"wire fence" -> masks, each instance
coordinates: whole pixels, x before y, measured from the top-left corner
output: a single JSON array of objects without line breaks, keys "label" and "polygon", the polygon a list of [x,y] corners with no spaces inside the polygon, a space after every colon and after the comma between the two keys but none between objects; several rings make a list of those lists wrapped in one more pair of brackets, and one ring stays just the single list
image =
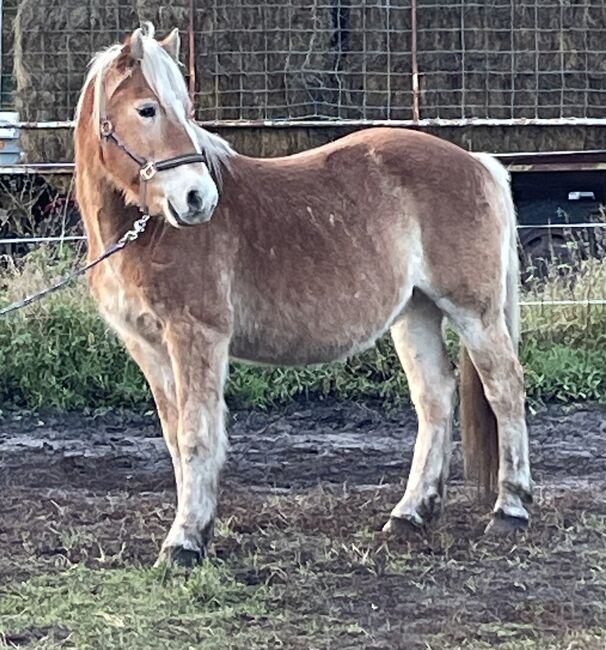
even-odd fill
[{"label": "wire fence", "polygon": [[[60,11],[52,0],[5,1],[1,100],[4,108],[13,107],[16,92],[29,121],[70,120],[89,57],[99,48],[128,34],[141,19],[153,19],[162,33],[177,25],[184,35],[185,70],[200,120],[213,122],[269,120],[361,121],[393,120],[434,123],[471,120],[540,123],[562,120],[601,120],[606,102],[606,4],[601,0],[291,0],[177,0],[171,4],[118,0],[82,4],[80,0],[64,0]],[[21,12],[13,43],[13,28],[18,7]]]},{"label": "wire fence", "polygon": [[[66,235],[64,236],[33,236],[0,238],[0,245],[19,244],[63,243],[73,242],[86,241],[85,235]],[[588,223],[555,224],[551,223],[539,224],[521,224],[517,225],[517,230],[540,230],[544,229],[571,230],[606,229],[606,223],[586,222]]]},{"label": "wire fence", "polygon": [[[62,236],[16,237],[0,238],[0,246],[7,245],[24,245],[29,246],[43,244],[56,244],[85,243],[88,239],[83,235],[60,235]],[[529,300],[520,300],[519,304],[523,307],[563,307],[578,306],[588,308],[595,306],[606,307],[606,297],[592,298],[588,297],[581,299],[551,299]],[[544,223],[546,224],[526,225],[521,224],[517,225],[518,230],[531,229],[552,229],[571,230],[606,229],[606,223],[595,223],[558,224]]]}]

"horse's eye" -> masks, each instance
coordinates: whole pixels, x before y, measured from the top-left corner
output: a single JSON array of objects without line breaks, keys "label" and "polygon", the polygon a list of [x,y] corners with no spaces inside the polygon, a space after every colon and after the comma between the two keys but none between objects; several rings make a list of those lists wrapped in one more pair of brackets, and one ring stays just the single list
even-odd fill
[{"label": "horse's eye", "polygon": [[137,109],[140,116],[144,117],[145,118],[153,118],[156,114],[156,108],[151,105],[147,105],[149,106],[144,106],[138,109]]}]

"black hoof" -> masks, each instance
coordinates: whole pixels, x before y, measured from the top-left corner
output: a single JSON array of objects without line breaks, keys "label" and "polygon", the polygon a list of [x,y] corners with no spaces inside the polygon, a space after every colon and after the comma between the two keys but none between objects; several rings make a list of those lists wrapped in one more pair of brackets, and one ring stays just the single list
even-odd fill
[{"label": "black hoof", "polygon": [[439,518],[442,511],[442,507],[445,499],[437,493],[434,493],[427,497],[421,505],[419,514],[422,517],[425,524],[434,521]]},{"label": "black hoof", "polygon": [[415,521],[412,517],[397,517],[391,516],[383,528],[383,532],[395,535],[399,537],[417,537],[423,530],[423,526]]},{"label": "black hoof", "polygon": [[204,554],[202,551],[189,549],[179,546],[171,546],[162,548],[157,564],[167,564],[173,566],[177,566],[191,568],[201,563],[204,558]]},{"label": "black hoof", "polygon": [[529,519],[522,517],[518,517],[505,514],[501,509],[494,513],[494,514],[492,519],[487,526],[485,530],[485,535],[498,536],[507,536],[526,530],[529,525]]}]

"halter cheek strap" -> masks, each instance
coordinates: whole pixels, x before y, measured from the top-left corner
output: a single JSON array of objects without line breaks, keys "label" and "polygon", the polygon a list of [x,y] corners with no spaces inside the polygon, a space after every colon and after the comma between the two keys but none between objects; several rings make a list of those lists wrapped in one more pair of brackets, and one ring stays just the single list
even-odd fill
[{"label": "halter cheek strap", "polygon": [[198,163],[204,163],[208,166],[206,157],[204,153],[195,153],[185,154],[171,158],[158,161],[150,161],[133,152],[116,133],[112,123],[107,117],[102,117],[100,123],[100,134],[103,140],[108,142],[112,142],[139,166],[140,198],[140,209],[144,212],[148,212],[146,200],[146,191],[147,183],[159,172],[176,168],[183,165]]}]

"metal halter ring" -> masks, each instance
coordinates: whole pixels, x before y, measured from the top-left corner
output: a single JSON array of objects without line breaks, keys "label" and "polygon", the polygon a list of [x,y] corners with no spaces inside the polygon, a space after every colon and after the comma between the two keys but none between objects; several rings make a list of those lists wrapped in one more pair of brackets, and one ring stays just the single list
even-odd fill
[{"label": "metal halter ring", "polygon": [[100,124],[100,133],[102,137],[109,137],[113,132],[113,125],[109,119],[103,119]]},{"label": "metal halter ring", "polygon": [[148,162],[140,169],[139,173],[142,180],[147,181],[151,180],[155,175],[158,171],[154,162]]}]

